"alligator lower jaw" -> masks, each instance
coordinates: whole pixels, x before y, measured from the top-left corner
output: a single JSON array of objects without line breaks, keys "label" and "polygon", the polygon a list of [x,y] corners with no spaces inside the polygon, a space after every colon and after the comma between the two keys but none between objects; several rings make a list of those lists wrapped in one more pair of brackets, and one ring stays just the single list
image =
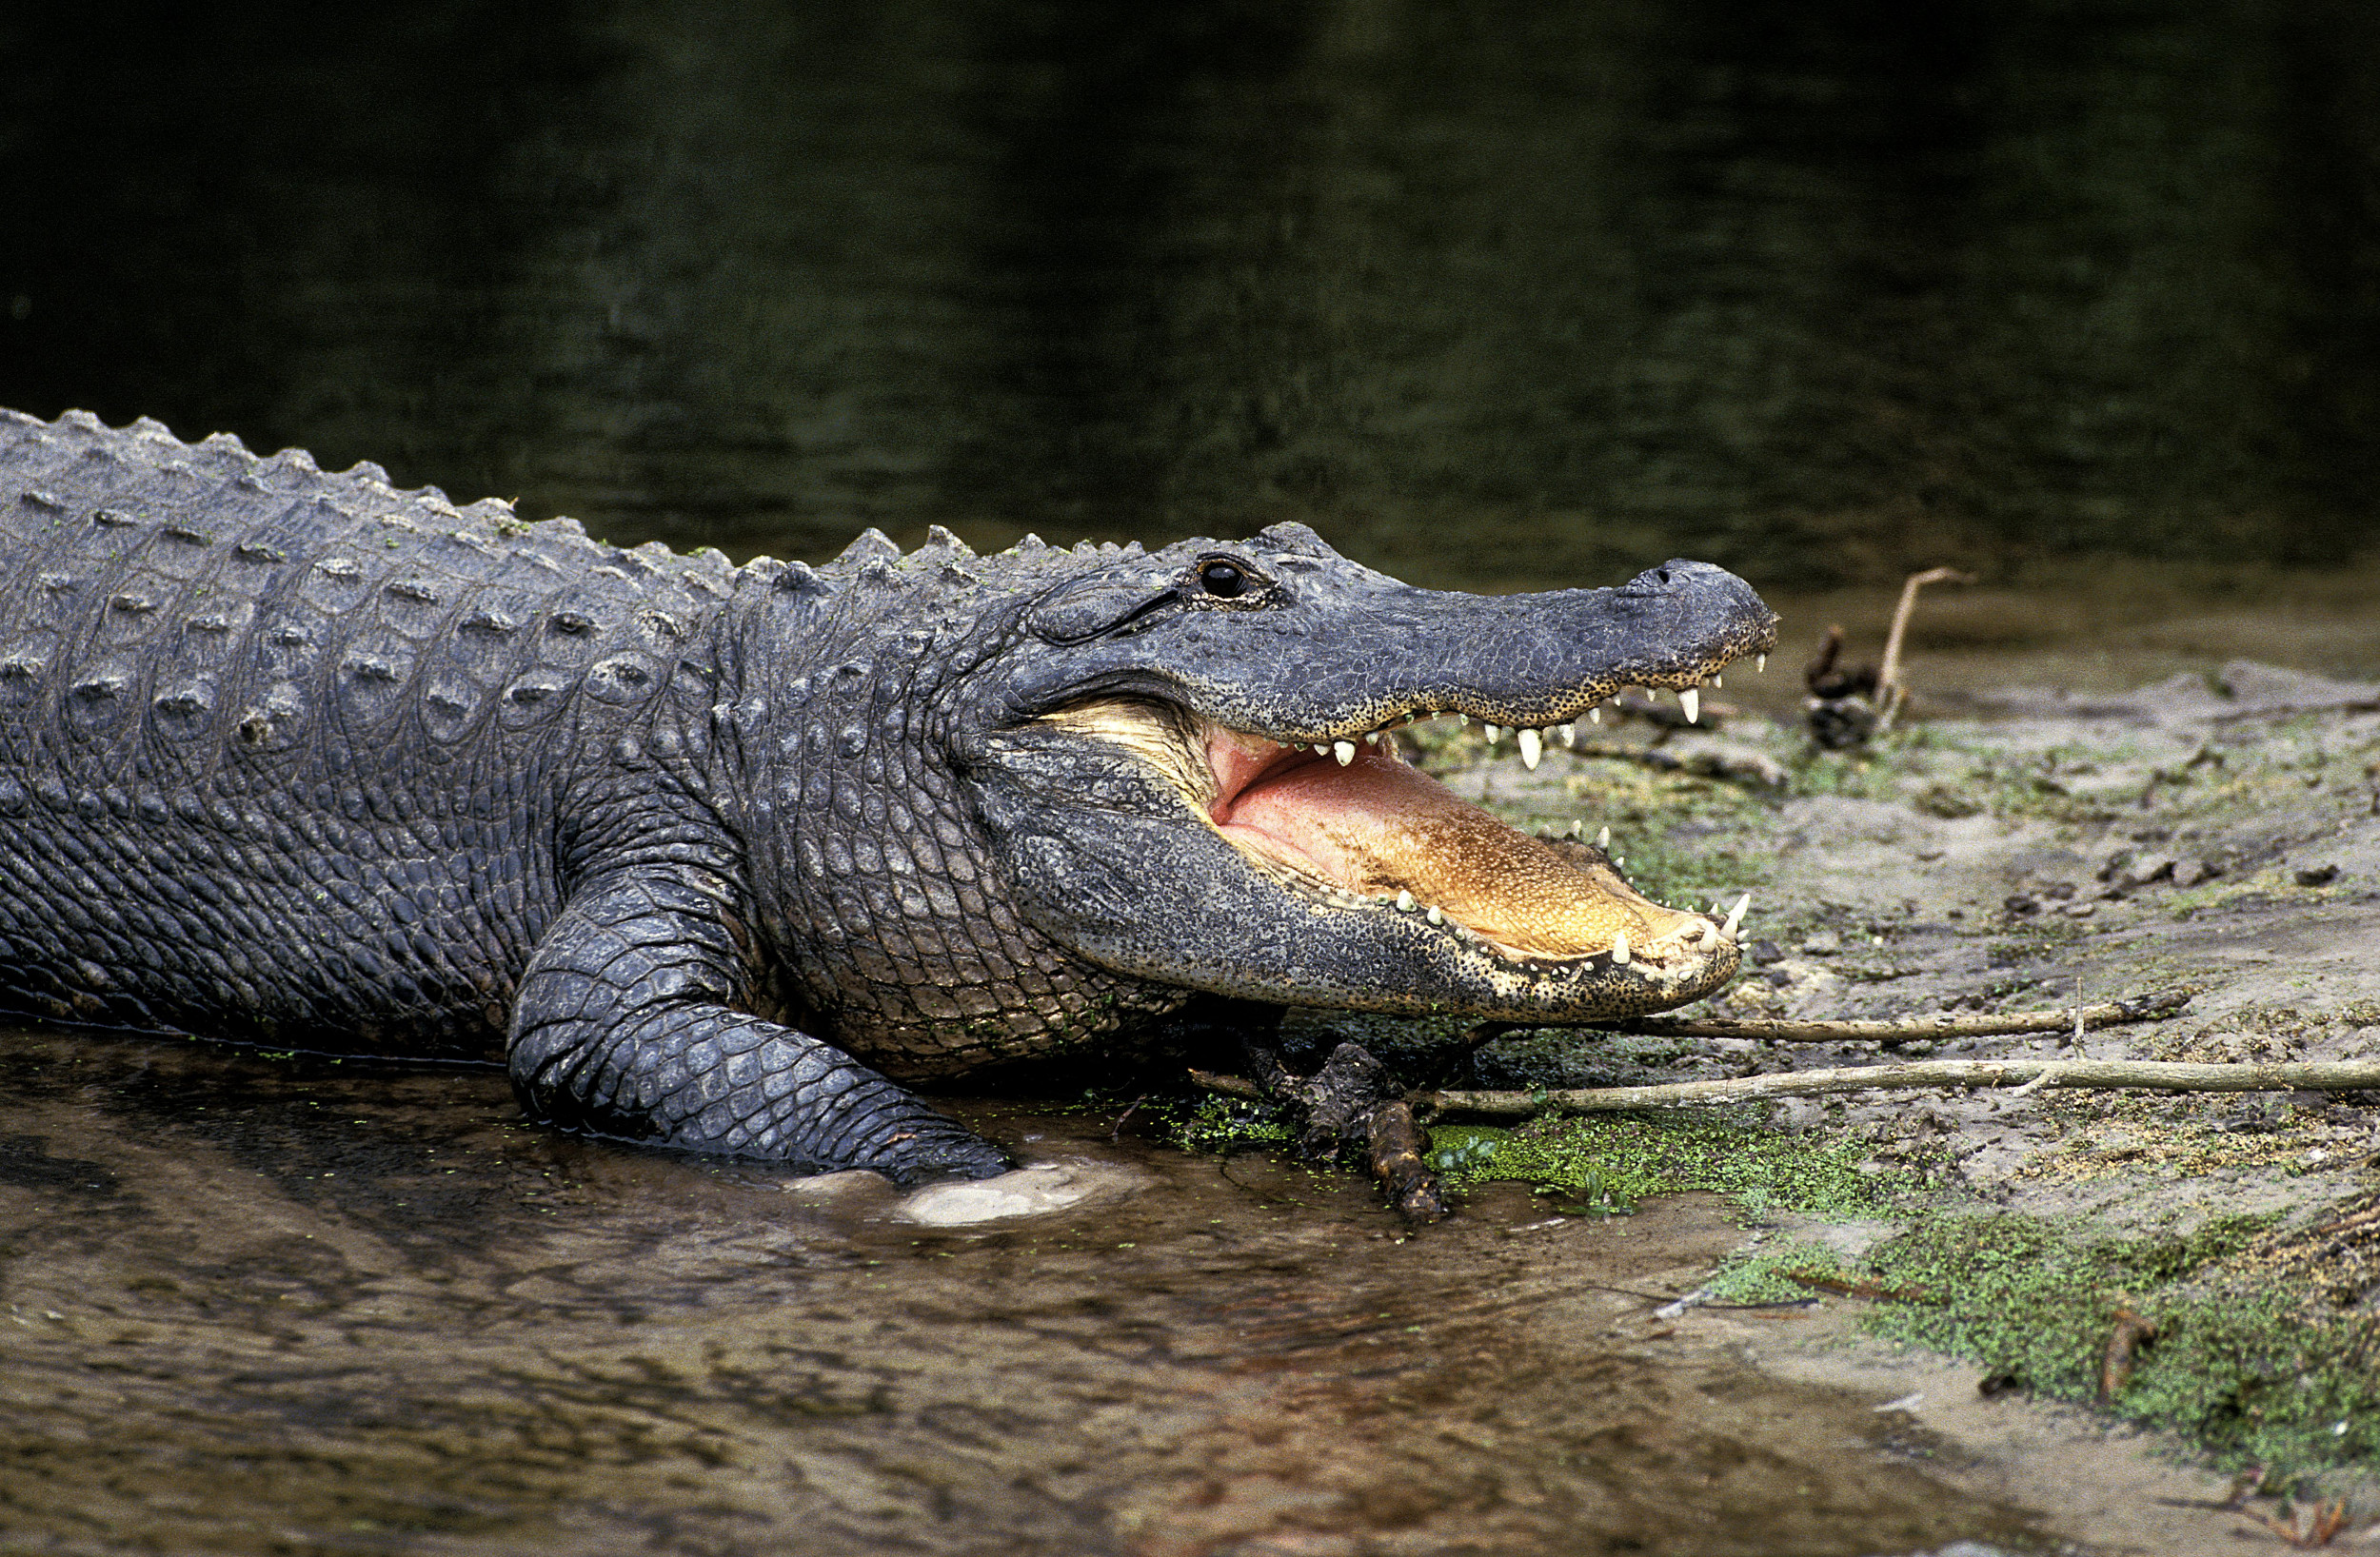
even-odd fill
[{"label": "alligator lower jaw", "polygon": [[1206,814],[1222,837],[1253,860],[1334,900],[1414,914],[1517,962],[1636,961],[1647,976],[1705,965],[1726,933],[1712,919],[1656,904],[1632,889],[1597,847],[1528,837],[1404,763],[1392,740],[1364,741],[1343,761],[1206,722],[1200,731],[1216,785]]},{"label": "alligator lower jaw", "polygon": [[1075,732],[1126,748],[1164,777],[1251,865],[1322,904],[1409,917],[1514,965],[1575,966],[1589,960],[1627,965],[1650,986],[1694,979],[1733,938],[1735,924],[1666,908],[1633,890],[1598,847],[1521,834],[1403,762],[1391,739],[1366,739],[1328,756],[1213,722],[1176,707],[1121,700],[1081,704],[1045,718]]}]

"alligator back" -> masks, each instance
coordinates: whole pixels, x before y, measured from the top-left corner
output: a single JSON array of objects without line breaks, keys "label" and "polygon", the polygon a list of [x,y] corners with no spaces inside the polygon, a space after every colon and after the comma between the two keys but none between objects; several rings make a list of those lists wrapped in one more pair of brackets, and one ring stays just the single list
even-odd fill
[{"label": "alligator back", "polygon": [[731,583],[724,558],[601,547],[567,520],[527,525],[496,501],[458,509],[434,489],[397,491],[374,465],[327,475],[299,450],[261,459],[223,435],[186,446],[152,421],[115,431],[78,412],[50,424],[0,411],[0,1008],[69,1021],[377,1051],[494,1057],[521,968],[559,900],[555,792],[592,730],[631,719],[680,669],[681,649],[703,640]]}]

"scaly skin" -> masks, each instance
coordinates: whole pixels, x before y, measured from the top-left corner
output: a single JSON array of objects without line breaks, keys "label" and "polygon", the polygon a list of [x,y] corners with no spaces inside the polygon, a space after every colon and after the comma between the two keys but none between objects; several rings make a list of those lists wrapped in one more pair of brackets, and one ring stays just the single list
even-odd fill
[{"label": "scaly skin", "polygon": [[[526,525],[504,505],[394,490],[374,466],[328,476],[299,451],[260,460],[227,437],[185,446],[152,422],[114,431],[79,413],[49,424],[0,412],[0,1008],[61,1021],[380,1054],[505,1058],[528,1111],[572,1128],[813,1168],[989,1174],[1005,1159],[901,1086],[1014,1058],[1096,1050],[1198,996],[1559,1018],[1677,1004],[1732,974],[1735,949],[1696,916],[1633,912],[1653,955],[1529,960],[1248,855],[1201,812],[1220,727],[1252,750],[1359,739],[1384,722],[1438,708],[1521,725],[1573,719],[1626,680],[1683,686],[1772,639],[1771,618],[1737,580],[1680,562],[1622,589],[1487,601],[1417,591],[1351,564],[1296,525],[1244,542],[972,554],[945,535],[906,558],[873,531],[825,569],[596,544],[568,520]],[[1069,723],[1066,711],[1122,700],[1189,732],[1178,765]]]}]

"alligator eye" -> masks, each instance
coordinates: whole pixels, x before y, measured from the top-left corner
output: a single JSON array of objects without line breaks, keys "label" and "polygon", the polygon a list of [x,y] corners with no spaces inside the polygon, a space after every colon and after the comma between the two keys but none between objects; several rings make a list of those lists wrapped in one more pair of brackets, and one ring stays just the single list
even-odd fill
[{"label": "alligator eye", "polygon": [[1247,588],[1247,577],[1240,567],[1226,561],[1213,560],[1204,563],[1200,570],[1200,581],[1208,594],[1222,598],[1238,598]]}]

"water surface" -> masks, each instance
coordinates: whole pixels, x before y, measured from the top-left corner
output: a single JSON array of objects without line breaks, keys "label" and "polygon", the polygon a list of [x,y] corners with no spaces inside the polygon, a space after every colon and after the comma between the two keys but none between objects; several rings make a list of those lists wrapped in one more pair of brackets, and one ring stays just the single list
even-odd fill
[{"label": "water surface", "polygon": [[1874,0],[1616,0],[1588,6],[1363,0],[1199,3],[587,0],[535,6],[443,1],[400,9],[27,7],[0,12],[0,403],[50,415],[71,405],[388,464],[402,481],[579,514],[601,535],[820,558],[872,522],[912,542],[937,520],[987,545],[1025,531],[1153,541],[1299,517],[1369,561],[1433,581],[1607,581],[1680,554],[1795,588],[1951,560],[1987,568],[2078,550],[2321,565],[2374,544],[2380,412],[2380,12],[2304,0],[1878,3]]},{"label": "water surface", "polygon": [[941,1229],[902,1220],[896,1194],[870,1174],[816,1182],[567,1138],[520,1123],[501,1074],[268,1059],[214,1046],[0,1030],[0,1527],[11,1550],[229,1552],[1378,1553],[1658,1552],[1770,1557],[1932,1550],[1957,1537],[2013,1539],[2025,1520],[1939,1480],[1935,1447],[1857,1400],[1769,1380],[1716,1354],[1676,1352],[1649,1312],[1743,1234],[1707,1202],[1654,1203],[1633,1218],[1560,1219],[1522,1192],[1484,1196],[1458,1220],[1409,1237],[1360,1183],[1255,1157],[1195,1157],[1109,1133],[1110,1120],[977,1103],[960,1112],[1024,1154],[1090,1161],[1120,1181],[1113,1195],[1035,1219]]}]

